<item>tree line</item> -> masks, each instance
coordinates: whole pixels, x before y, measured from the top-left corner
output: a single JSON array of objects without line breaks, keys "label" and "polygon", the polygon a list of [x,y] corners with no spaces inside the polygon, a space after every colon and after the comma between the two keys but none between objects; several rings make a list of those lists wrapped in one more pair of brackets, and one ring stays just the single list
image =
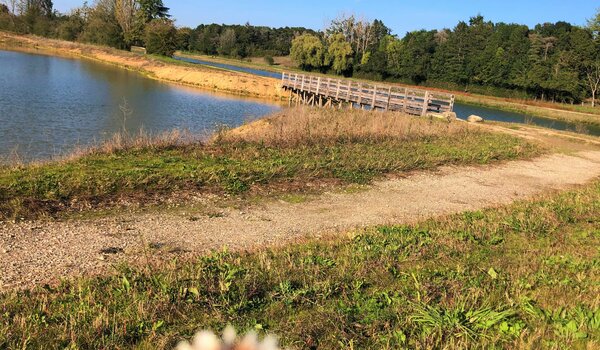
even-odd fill
[{"label": "tree line", "polygon": [[493,23],[480,16],[473,17],[467,22],[460,22],[453,29],[412,31],[400,38],[380,21],[369,22],[350,16],[334,20],[326,30],[318,35],[304,34],[295,38],[292,43],[291,56],[301,69],[312,71],[319,71],[378,80],[390,80],[515,97],[526,97],[568,103],[577,103],[591,97],[594,104],[600,80],[600,12],[589,23],[587,27],[578,27],[565,22],[539,24],[532,28],[517,24]]},{"label": "tree line", "polygon": [[193,30],[189,29],[189,39],[188,46],[181,49],[185,49],[209,55],[220,55],[241,58],[255,56],[263,57],[272,56],[284,56],[289,55],[291,48],[292,40],[297,36],[304,33],[318,36],[317,32],[306,28],[298,27],[273,28],[261,26],[253,26],[248,23],[244,25],[226,25],[212,24],[206,25],[202,24]]},{"label": "tree line", "polygon": [[290,56],[301,69],[378,80],[397,81],[511,97],[531,98],[570,103],[578,103],[591,97],[593,104],[600,85],[600,11],[583,28],[564,22],[538,24],[533,29],[525,25],[489,22],[482,16],[471,17],[467,22],[461,21],[452,29],[412,31],[400,38],[380,20],[369,21],[352,16],[342,16],[332,21],[325,30],[319,32],[303,28],[274,28],[245,25],[202,24],[195,28],[176,28],[162,0],[96,0],[90,7],[87,3],[65,15],[54,10],[52,0],[4,0],[0,7],[0,29],[128,49],[134,46],[146,46],[147,52],[170,56],[177,50],[242,58],[249,56]]},{"label": "tree line", "polygon": [[162,0],[97,0],[91,6],[86,2],[80,7],[73,9],[67,14],[60,13],[54,9],[52,0],[9,0],[0,5],[0,29],[26,34],[32,34],[59,39],[84,42],[108,46],[121,49],[128,49],[134,46],[145,46],[149,53],[153,53],[170,56],[176,50],[179,38],[179,33],[169,15],[169,8],[164,6]]},{"label": "tree line", "polygon": [[262,26],[203,24],[194,29],[185,27],[176,28],[170,17],[168,8],[164,6],[162,0],[96,0],[91,6],[86,3],[66,14],[55,11],[52,0],[5,0],[0,6],[0,29],[26,34],[32,34],[72,41],[79,41],[109,46],[121,49],[128,49],[132,46],[146,46],[149,53],[156,53],[170,56],[176,50],[193,51],[209,55],[219,55],[242,58],[250,56],[284,56],[289,54],[293,38],[303,33],[318,34],[314,31],[306,28],[271,28]]}]

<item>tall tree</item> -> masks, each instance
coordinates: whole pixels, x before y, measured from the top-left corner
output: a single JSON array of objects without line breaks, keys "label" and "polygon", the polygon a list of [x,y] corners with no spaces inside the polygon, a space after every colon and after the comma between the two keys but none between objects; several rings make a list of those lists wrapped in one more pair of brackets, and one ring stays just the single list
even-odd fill
[{"label": "tall tree", "polygon": [[600,37],[600,8],[599,8],[594,16],[588,20],[587,25],[587,27],[594,35],[597,39],[599,35]]},{"label": "tall tree", "polygon": [[319,37],[311,34],[302,34],[295,38],[292,43],[291,52],[291,56],[295,63],[300,67],[307,70],[320,69],[325,65],[326,48]]},{"label": "tall tree", "polygon": [[146,44],[146,49],[149,54],[156,54],[171,57],[174,53],[176,49],[177,43],[176,41],[177,31],[172,21],[165,18],[158,18],[149,22],[145,29],[145,36],[144,40]]},{"label": "tall tree", "polygon": [[218,52],[220,55],[231,56],[237,56],[237,38],[234,29],[231,28],[224,31],[221,35],[219,39],[219,43]]},{"label": "tall tree", "polygon": [[137,0],[115,0],[115,17],[120,26],[123,33],[124,41],[128,46],[132,44],[136,39],[135,30],[135,25],[136,13],[141,9]]},{"label": "tall tree", "polygon": [[87,15],[87,22],[80,38],[82,41],[119,48],[124,48],[126,47],[122,30],[115,15],[116,11],[115,10],[116,5],[115,0],[96,0],[95,4],[89,11]]},{"label": "tall tree", "polygon": [[351,45],[347,42],[342,34],[338,33],[330,37],[329,39],[327,55],[327,60],[331,65],[335,73],[340,74],[346,72],[350,70],[352,64],[352,60],[353,52]]},{"label": "tall tree", "polygon": [[140,14],[146,24],[153,19],[162,18],[167,18],[171,17],[169,13],[169,8],[165,7],[162,0],[137,0],[139,7]]}]

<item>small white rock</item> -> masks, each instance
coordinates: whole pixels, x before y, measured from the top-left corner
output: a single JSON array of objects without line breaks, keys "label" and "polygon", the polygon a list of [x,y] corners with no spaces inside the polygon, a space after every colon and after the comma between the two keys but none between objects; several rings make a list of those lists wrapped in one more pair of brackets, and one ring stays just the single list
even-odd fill
[{"label": "small white rock", "polygon": [[476,115],[470,115],[467,119],[468,122],[473,123],[479,123],[484,121],[485,120],[481,117]]}]

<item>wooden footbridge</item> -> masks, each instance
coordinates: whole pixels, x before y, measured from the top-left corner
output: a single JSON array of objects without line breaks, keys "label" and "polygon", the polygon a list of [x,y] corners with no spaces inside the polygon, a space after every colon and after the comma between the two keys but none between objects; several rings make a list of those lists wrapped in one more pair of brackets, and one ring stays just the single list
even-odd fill
[{"label": "wooden footbridge", "polygon": [[283,72],[282,77],[282,85],[285,90],[290,91],[289,104],[306,104],[324,107],[342,107],[345,103],[352,107],[367,108],[372,110],[399,111],[409,114],[423,116],[429,113],[440,113],[453,111],[454,103],[454,95],[445,93],[397,86],[352,81],[348,79],[335,79],[318,76]]}]

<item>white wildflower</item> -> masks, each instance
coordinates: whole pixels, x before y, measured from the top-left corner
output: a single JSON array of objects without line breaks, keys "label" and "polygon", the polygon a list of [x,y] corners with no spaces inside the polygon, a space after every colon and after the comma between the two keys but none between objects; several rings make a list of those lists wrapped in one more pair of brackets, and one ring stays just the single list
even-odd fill
[{"label": "white wildflower", "polygon": [[180,341],[177,345],[175,350],[193,350],[193,349],[189,342],[187,341]]},{"label": "white wildflower", "polygon": [[224,342],[226,346],[232,346],[235,342],[237,336],[235,328],[230,325],[228,325],[224,330],[222,335],[223,341]]},{"label": "white wildflower", "polygon": [[218,337],[209,331],[200,331],[194,336],[193,343],[193,350],[221,350],[221,342]]},{"label": "white wildflower", "polygon": [[275,336],[271,335],[270,335],[265,336],[265,337],[260,345],[259,349],[262,350],[279,350],[278,341],[278,340]]},{"label": "white wildflower", "polygon": [[256,332],[254,331],[249,331],[244,337],[237,348],[237,350],[258,350],[259,345],[258,340],[258,336]]}]

